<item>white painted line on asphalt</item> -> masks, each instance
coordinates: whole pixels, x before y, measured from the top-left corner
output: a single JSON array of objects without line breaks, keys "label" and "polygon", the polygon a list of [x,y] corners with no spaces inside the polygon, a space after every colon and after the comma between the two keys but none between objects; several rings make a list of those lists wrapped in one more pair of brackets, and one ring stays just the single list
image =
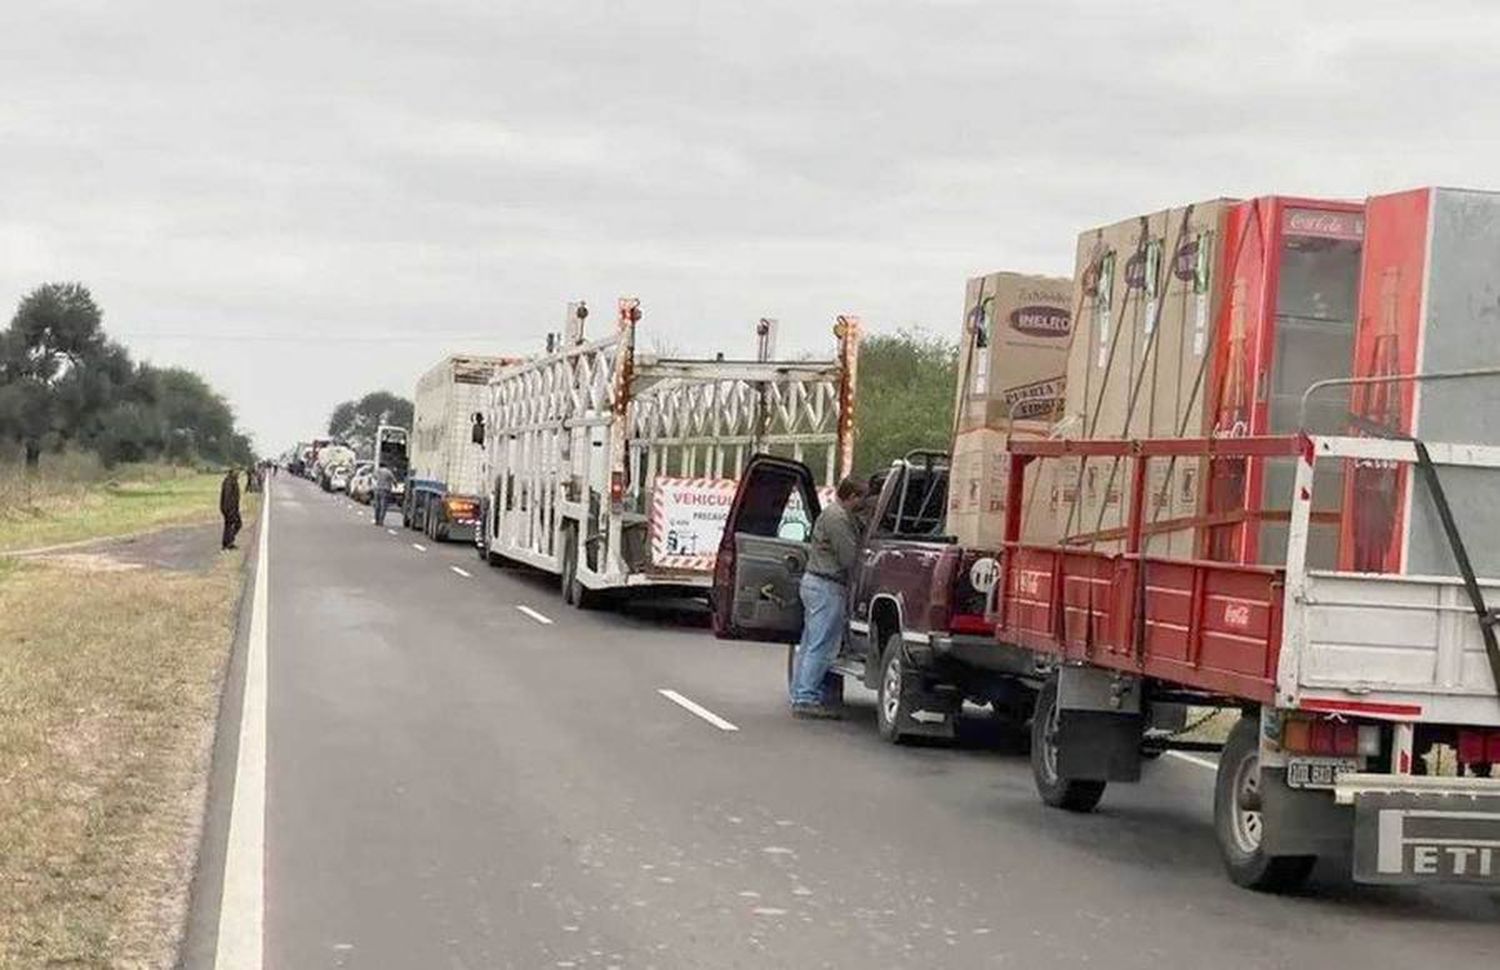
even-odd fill
[{"label": "white painted line on asphalt", "polygon": [[397,530],[392,528],[387,528],[386,532],[387,531],[389,535],[394,536],[398,535]]},{"label": "white painted line on asphalt", "polygon": [[455,565],[450,565],[450,570],[459,575],[465,578],[472,578],[470,573],[462,568]]},{"label": "white painted line on asphalt", "polygon": [[1211,771],[1218,771],[1218,764],[1210,759],[1200,757],[1190,753],[1178,751],[1168,751],[1167,754],[1180,760]]},{"label": "white painted line on asphalt", "polygon": [[537,611],[525,605],[517,605],[516,609],[539,623],[546,625],[551,625],[554,621]]},{"label": "white painted line on asphalt", "polygon": [[738,731],[737,726],[693,701],[673,690],[667,689],[658,689],[658,693],[721,730],[731,732]]},{"label": "white painted line on asphalt", "polygon": [[411,544],[414,549],[420,552],[426,552],[427,548],[422,544],[413,542]]},{"label": "white painted line on asphalt", "polygon": [[271,487],[267,487],[267,499],[262,505],[240,721],[240,726],[224,868],[214,966],[226,970],[261,970],[263,965],[265,800],[269,568],[268,547]]}]

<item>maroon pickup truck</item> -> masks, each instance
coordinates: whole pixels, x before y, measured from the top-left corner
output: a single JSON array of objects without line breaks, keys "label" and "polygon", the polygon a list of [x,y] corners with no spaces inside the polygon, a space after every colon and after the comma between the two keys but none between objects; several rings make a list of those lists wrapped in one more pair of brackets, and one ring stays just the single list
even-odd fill
[{"label": "maroon pickup truck", "polygon": [[[988,595],[999,572],[995,552],[965,548],[943,534],[949,478],[949,456],[935,452],[914,452],[870,479],[871,506],[849,595],[847,630],[825,690],[831,701],[842,695],[843,678],[855,678],[877,693],[877,723],[881,736],[894,742],[913,737],[951,737],[965,701],[990,707],[997,718],[1020,731],[1030,716],[1040,678],[1036,654],[999,644],[985,615]],[[807,558],[808,532],[821,507],[811,471],[799,461],[757,454],[741,478],[718,553],[714,581],[714,632],[720,638],[783,641],[795,645],[803,625],[798,586]]]}]

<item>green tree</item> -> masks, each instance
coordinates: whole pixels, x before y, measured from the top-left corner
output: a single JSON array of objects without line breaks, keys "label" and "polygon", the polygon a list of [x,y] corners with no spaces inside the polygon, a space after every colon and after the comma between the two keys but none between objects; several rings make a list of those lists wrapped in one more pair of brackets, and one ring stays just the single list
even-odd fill
[{"label": "green tree", "polygon": [[375,431],[383,423],[410,429],[413,416],[413,405],[409,400],[387,391],[373,391],[356,400],[342,402],[332,412],[328,425],[328,435],[349,445],[360,458],[369,458],[372,454]]},{"label": "green tree", "polygon": [[123,349],[108,342],[102,329],[102,313],[86,287],[78,283],[48,283],[24,296],[8,329],[0,338],[0,435],[23,444],[27,466],[35,467],[45,446],[60,445],[84,433],[110,403],[115,387],[129,378],[130,362]]},{"label": "green tree", "polygon": [[953,406],[956,379],[957,353],[956,343],[919,330],[902,330],[894,334],[876,334],[861,341],[855,403],[855,439],[854,462],[856,475],[868,475],[914,449],[948,450],[951,446]]}]

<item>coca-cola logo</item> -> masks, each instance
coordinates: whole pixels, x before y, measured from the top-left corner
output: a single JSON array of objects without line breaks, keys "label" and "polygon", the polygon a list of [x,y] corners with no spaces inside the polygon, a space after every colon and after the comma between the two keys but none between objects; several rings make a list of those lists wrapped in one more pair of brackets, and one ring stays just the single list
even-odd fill
[{"label": "coca-cola logo", "polygon": [[1009,315],[1010,325],[1014,330],[1030,336],[1045,337],[1067,337],[1071,332],[1071,312],[1063,308],[1041,305],[1030,305],[1017,308]]},{"label": "coca-cola logo", "polygon": [[1178,247],[1173,260],[1173,272],[1176,278],[1182,281],[1188,282],[1195,281],[1200,248],[1200,243],[1196,238],[1184,242]]},{"label": "coca-cola logo", "polygon": [[1125,264],[1124,277],[1127,287],[1133,289],[1140,289],[1145,287],[1147,274],[1146,269],[1146,254],[1142,251],[1134,254]]},{"label": "coca-cola logo", "polygon": [[1286,209],[1283,218],[1283,229],[1286,234],[1322,238],[1357,241],[1362,240],[1364,231],[1363,213],[1333,210]]}]

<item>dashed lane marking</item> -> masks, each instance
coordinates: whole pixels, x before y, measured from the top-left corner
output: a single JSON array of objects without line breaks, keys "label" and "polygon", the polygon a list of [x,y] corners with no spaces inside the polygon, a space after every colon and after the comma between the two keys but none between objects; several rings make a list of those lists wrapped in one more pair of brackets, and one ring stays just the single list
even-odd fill
[{"label": "dashed lane marking", "polygon": [[450,565],[450,570],[460,576],[466,578],[472,578],[471,574],[467,571],[460,567],[455,565]]},{"label": "dashed lane marking", "polygon": [[427,552],[427,547],[419,543],[412,542],[411,546],[416,550],[420,552]]},{"label": "dashed lane marking", "polygon": [[738,731],[737,726],[672,689],[658,689],[659,694],[723,731],[730,732]]},{"label": "dashed lane marking", "polygon": [[1168,751],[1167,754],[1173,757],[1198,767],[1213,771],[1218,771],[1218,764],[1212,760],[1194,755],[1186,752],[1176,751]]},{"label": "dashed lane marking", "polygon": [[539,623],[546,625],[551,625],[554,621],[537,611],[525,605],[517,605],[516,609]]}]

